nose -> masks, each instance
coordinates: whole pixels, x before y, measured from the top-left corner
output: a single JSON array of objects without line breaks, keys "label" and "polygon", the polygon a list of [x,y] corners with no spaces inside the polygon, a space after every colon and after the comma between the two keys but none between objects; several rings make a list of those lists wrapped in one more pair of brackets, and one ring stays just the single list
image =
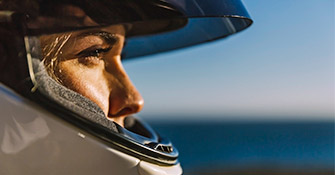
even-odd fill
[{"label": "nose", "polygon": [[141,95],[140,94],[132,84],[127,83],[126,86],[121,86],[113,88],[111,91],[109,99],[109,106],[108,117],[110,117],[114,118],[128,115],[140,112],[143,107],[144,103],[144,101]]},{"label": "nose", "polygon": [[144,102],[144,101],[141,95],[133,84],[128,76],[125,71],[120,60],[118,60],[111,69],[110,73],[109,74],[111,75],[109,83],[110,83],[109,107],[108,112],[108,118],[114,118],[122,117],[139,112],[143,108]]}]

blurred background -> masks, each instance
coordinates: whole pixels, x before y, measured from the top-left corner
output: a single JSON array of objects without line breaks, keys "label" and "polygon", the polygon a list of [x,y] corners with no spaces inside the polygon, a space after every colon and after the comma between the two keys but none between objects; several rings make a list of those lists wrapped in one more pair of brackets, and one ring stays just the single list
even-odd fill
[{"label": "blurred background", "polygon": [[189,48],[142,58],[125,62],[125,68],[145,100],[144,110],[138,115],[148,122],[162,135],[170,138],[180,152],[180,161],[186,174],[328,174],[334,174],[334,95],[335,21],[335,0],[271,0],[243,0],[245,5],[255,23],[246,30],[225,39]]}]

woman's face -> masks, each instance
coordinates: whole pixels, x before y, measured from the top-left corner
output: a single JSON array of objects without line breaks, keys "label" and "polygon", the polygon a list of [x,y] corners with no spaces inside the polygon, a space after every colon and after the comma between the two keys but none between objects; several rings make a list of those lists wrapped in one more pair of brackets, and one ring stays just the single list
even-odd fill
[{"label": "woman's face", "polygon": [[[56,63],[52,63],[54,66],[54,76],[65,86],[81,94],[96,103],[104,112],[107,118],[123,126],[123,121],[126,116],[141,111],[144,102],[143,99],[130,80],[125,71],[122,65],[120,55],[123,48],[125,37],[125,31],[123,26],[119,25],[98,29],[93,29],[77,32],[68,33],[66,41],[54,48],[54,54],[48,55],[44,50],[45,58],[45,63],[48,64],[52,62],[48,57],[56,57]],[[43,49],[57,38],[60,37],[56,35],[50,36],[41,36],[41,43]]]}]

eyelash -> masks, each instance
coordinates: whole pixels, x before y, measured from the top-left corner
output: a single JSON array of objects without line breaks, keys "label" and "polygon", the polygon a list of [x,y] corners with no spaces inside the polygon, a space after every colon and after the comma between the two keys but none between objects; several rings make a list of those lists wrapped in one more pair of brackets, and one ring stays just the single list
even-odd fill
[{"label": "eyelash", "polygon": [[106,52],[110,51],[111,47],[107,47],[109,48],[89,48],[82,51],[78,54],[77,55],[81,57],[92,57],[90,56],[98,57],[101,55],[99,54],[108,53]]},{"label": "eyelash", "polygon": [[89,48],[84,50],[77,54],[78,57],[80,62],[86,65],[91,65],[95,63],[96,61],[100,61],[102,54],[106,53],[110,51],[112,47],[107,47],[109,48]]}]

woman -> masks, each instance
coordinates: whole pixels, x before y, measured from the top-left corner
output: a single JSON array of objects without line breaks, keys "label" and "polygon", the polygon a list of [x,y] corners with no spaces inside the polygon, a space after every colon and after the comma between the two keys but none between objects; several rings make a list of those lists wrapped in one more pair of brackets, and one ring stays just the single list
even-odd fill
[{"label": "woman", "polygon": [[130,80],[123,67],[121,61],[121,53],[123,48],[125,37],[125,27],[121,25],[108,26],[110,27],[90,29],[82,31],[77,31],[66,33],[41,36],[41,43],[44,56],[44,64],[46,65],[49,75],[65,86],[77,92],[91,100],[99,106],[103,111],[107,119],[117,122],[120,126],[124,126],[124,118],[128,115],[139,112],[143,106],[143,100],[140,94]]}]

